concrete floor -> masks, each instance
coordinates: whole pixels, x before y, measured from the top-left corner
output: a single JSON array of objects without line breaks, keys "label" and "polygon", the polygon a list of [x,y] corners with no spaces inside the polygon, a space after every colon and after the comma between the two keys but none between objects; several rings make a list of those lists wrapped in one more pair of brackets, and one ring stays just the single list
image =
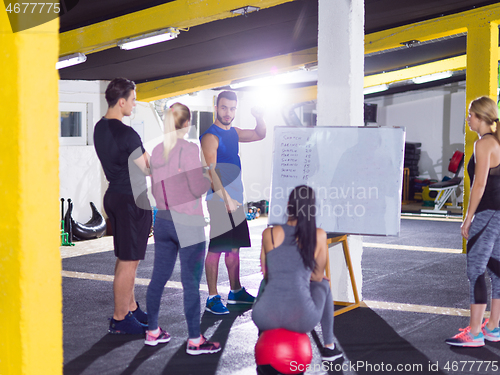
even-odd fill
[{"label": "concrete floor", "polygon": [[[317,344],[321,335],[319,325],[310,335],[313,348],[312,368],[305,374],[369,374],[392,373],[417,374],[496,374],[495,365],[500,367],[500,343],[487,343],[486,347],[474,349],[452,348],[443,342],[468,324],[468,284],[465,272],[465,256],[461,254],[460,221],[456,219],[403,217],[401,221],[401,233],[399,237],[364,237],[363,270],[363,294],[364,306],[336,317],[334,330],[338,344],[344,352],[346,358],[331,369],[322,368]],[[251,321],[251,310],[232,310],[230,314],[222,317],[203,312],[201,319],[202,332],[213,340],[221,342],[223,349],[220,353],[195,357],[185,354],[187,330],[183,314],[179,264],[177,265],[163,296],[159,322],[172,336],[172,341],[151,348],[144,345],[142,336],[119,336],[107,334],[108,321],[113,311],[112,278],[115,259],[112,250],[112,238],[81,242],[74,247],[61,247],[63,261],[64,374],[186,374],[243,375],[256,373],[253,351],[257,338],[257,329]],[[253,247],[241,251],[242,284],[255,294],[261,279],[259,264],[260,236],[267,223],[266,217],[249,222]],[[139,266],[136,293],[139,303],[145,308],[146,289],[152,270],[154,246],[151,241],[145,259]],[[224,300],[227,296],[228,284],[227,274],[221,262],[220,290]],[[206,281],[203,276],[201,290],[202,302],[207,296]]]}]

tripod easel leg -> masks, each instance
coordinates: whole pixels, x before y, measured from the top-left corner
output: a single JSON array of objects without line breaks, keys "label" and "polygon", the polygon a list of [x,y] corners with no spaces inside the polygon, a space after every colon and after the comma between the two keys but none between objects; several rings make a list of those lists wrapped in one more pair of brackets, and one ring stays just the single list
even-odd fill
[{"label": "tripod easel leg", "polygon": [[[353,291],[355,301],[354,303],[350,302],[336,301],[333,303],[336,305],[346,306],[333,312],[335,317],[360,306],[360,302],[357,288],[353,269],[347,239],[347,234],[339,236],[327,239],[327,246],[332,244],[341,242],[343,249],[347,267],[349,272],[351,284]],[[326,277],[330,279],[330,288],[331,286],[331,277],[329,257],[329,250],[327,256],[327,264],[325,269]]]}]

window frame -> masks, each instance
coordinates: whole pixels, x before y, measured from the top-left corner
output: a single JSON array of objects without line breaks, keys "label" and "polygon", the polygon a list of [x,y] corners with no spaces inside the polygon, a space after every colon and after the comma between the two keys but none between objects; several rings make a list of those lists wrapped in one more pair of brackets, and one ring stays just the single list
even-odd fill
[{"label": "window frame", "polygon": [[[59,141],[61,146],[84,146],[88,145],[88,103],[64,102],[59,102],[59,128],[58,126]],[[79,136],[65,137],[61,136],[61,112],[70,112],[81,113],[81,135]]]}]

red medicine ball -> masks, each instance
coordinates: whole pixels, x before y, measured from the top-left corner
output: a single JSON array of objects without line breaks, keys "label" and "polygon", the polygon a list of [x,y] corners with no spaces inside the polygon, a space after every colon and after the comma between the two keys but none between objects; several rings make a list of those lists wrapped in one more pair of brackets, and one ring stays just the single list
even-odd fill
[{"label": "red medicine ball", "polygon": [[309,338],[306,333],[299,333],[290,331],[285,329],[280,328],[262,332],[255,347],[255,357],[257,365],[270,365],[282,374],[296,374],[304,372],[308,364],[310,364],[312,357],[312,350]]}]

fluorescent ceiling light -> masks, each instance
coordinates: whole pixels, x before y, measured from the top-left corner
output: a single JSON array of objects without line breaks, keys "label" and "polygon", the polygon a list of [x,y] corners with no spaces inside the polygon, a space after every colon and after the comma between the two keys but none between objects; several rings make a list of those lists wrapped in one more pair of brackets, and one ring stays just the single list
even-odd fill
[{"label": "fluorescent ceiling light", "polygon": [[240,81],[241,82],[236,82],[232,83],[229,85],[232,90],[238,89],[244,87],[249,86],[249,84],[248,82]]},{"label": "fluorescent ceiling light", "polygon": [[255,88],[260,87],[266,87],[300,83],[317,81],[317,73],[301,69],[292,71],[250,79],[236,80],[232,81],[230,85],[231,89],[238,89],[244,87],[251,87]]},{"label": "fluorescent ceiling light", "polygon": [[179,33],[178,29],[174,28],[167,28],[150,33],[142,35],[138,37],[131,38],[127,38],[118,42],[118,46],[122,49],[127,50],[138,48],[162,42],[170,40],[177,38]]},{"label": "fluorescent ceiling light", "polygon": [[231,13],[236,14],[242,15],[246,16],[247,14],[252,12],[259,11],[260,9],[259,7],[249,6],[244,6],[246,7],[239,8],[231,11]]},{"label": "fluorescent ceiling light", "polygon": [[230,84],[230,88],[234,90],[234,89],[238,89],[243,87],[254,86],[266,86],[270,84],[272,84],[276,81],[275,76],[266,76],[268,77],[263,77],[259,78],[243,80],[238,81],[234,81]]},{"label": "fluorescent ceiling light", "polygon": [[364,87],[363,94],[365,95],[380,92],[388,90],[389,86],[387,84],[383,84],[381,85],[373,86],[365,88]]},{"label": "fluorescent ceiling light", "polygon": [[314,71],[318,70],[318,63],[316,62],[312,62],[314,63],[309,63],[304,65],[303,69],[307,71]]},{"label": "fluorescent ceiling light", "polygon": [[421,42],[417,40],[410,40],[405,42],[399,43],[402,45],[407,46],[405,47],[410,48],[414,46],[415,45],[417,45]]},{"label": "fluorescent ceiling light", "polygon": [[445,72],[437,73],[414,78],[411,80],[416,84],[420,84],[424,83],[443,79],[451,77],[453,73],[450,71]]},{"label": "fluorescent ceiling light", "polygon": [[59,58],[59,60],[56,64],[56,69],[60,69],[79,64],[85,62],[87,58],[84,53],[74,53],[76,54],[67,55]]}]

